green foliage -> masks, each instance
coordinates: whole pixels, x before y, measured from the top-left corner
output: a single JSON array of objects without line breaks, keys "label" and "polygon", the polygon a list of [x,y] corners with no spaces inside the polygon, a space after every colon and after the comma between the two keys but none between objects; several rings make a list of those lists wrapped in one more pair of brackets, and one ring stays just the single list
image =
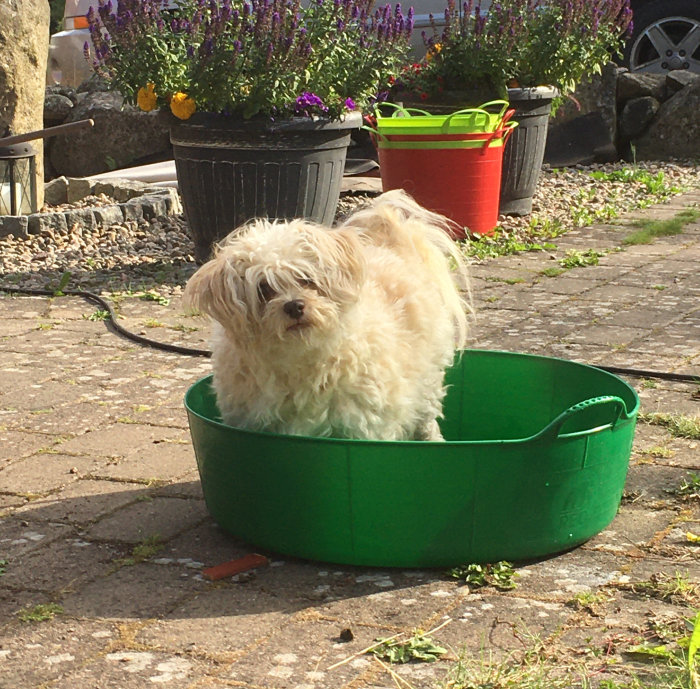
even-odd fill
[{"label": "green foliage", "polygon": [[378,640],[379,644],[375,646],[368,652],[381,659],[393,663],[407,663],[412,661],[429,662],[435,662],[442,654],[448,653],[446,649],[434,643],[432,639],[418,630],[412,637],[406,640],[391,639],[383,640]]},{"label": "green foliage", "polygon": [[10,562],[6,559],[0,559],[0,576],[4,575],[6,572],[7,566]]},{"label": "green foliage", "polygon": [[152,301],[157,303],[160,305],[166,306],[170,304],[170,299],[159,294],[153,290],[149,290],[140,295],[139,299],[146,301]]},{"label": "green foliage", "polygon": [[158,534],[154,534],[146,538],[133,547],[130,557],[119,559],[116,564],[129,566],[137,564],[151,558],[159,552],[163,550],[164,547]]},{"label": "green foliage", "polygon": [[535,251],[552,250],[557,247],[549,240],[565,233],[566,229],[560,222],[541,220],[536,216],[531,218],[528,228],[521,233],[509,232],[497,227],[492,235],[479,237],[464,245],[464,252],[469,256],[479,259],[492,258],[527,251]]},{"label": "green foliage", "polygon": [[503,659],[497,659],[492,652],[482,652],[479,656],[475,657],[464,652],[460,654],[459,659],[448,672],[441,689],[589,689],[590,685],[586,680],[584,669],[571,664],[565,664],[549,653],[547,646],[543,641],[534,635],[526,634],[523,640],[528,644],[522,651],[513,651]]},{"label": "green foliage", "polygon": [[440,35],[433,23],[433,36],[426,39],[427,54],[424,62],[406,69],[400,78],[398,88],[419,94],[422,98],[439,95],[443,91],[462,91],[487,86],[492,96],[505,97],[508,87],[556,86],[562,97],[571,92],[582,78],[600,72],[611,56],[619,53],[628,29],[631,13],[628,0],[504,0],[492,4],[486,14],[478,2],[461,3],[457,0],[447,0],[446,26]]},{"label": "green foliage", "polygon": [[688,476],[684,478],[678,490],[678,494],[689,499],[696,499],[700,500],[700,474],[689,472]]},{"label": "green foliage", "polygon": [[59,297],[60,296],[65,296],[63,291],[66,287],[70,281],[72,274],[69,270],[62,273],[56,286],[52,288],[53,292],[53,296]]},{"label": "green foliage", "polygon": [[672,219],[651,221],[637,223],[642,229],[625,237],[622,243],[626,245],[631,245],[648,244],[658,237],[671,236],[682,233],[685,225],[695,222],[700,216],[700,210],[693,208],[687,208],[677,214]]},{"label": "green foliage", "polygon": [[459,566],[451,569],[448,573],[451,577],[463,580],[465,583],[474,588],[479,588],[490,585],[502,590],[508,590],[516,587],[515,578],[519,575],[515,571],[511,563],[505,561],[501,561],[494,564],[485,564],[485,565],[473,563]]},{"label": "green foliage", "polygon": [[655,412],[653,413],[640,414],[639,420],[650,425],[656,425],[665,427],[673,437],[687,438],[694,440],[700,440],[700,416],[688,416],[680,414],[676,414]]},{"label": "green foliage", "polygon": [[47,621],[53,618],[57,615],[63,613],[63,607],[54,603],[50,603],[48,604],[40,604],[20,610],[17,614],[18,618],[23,622],[38,622]]},{"label": "green foliage", "polygon": [[635,183],[643,187],[646,192],[655,195],[666,196],[672,193],[678,193],[678,188],[666,184],[663,171],[660,171],[653,175],[648,171],[635,166],[631,166],[609,172],[599,171],[594,171],[590,173],[590,177],[596,180],[627,183],[631,184]]},{"label": "green foliage", "polygon": [[565,257],[559,260],[559,264],[566,270],[577,267],[583,267],[593,265],[597,265],[599,262],[599,258],[605,255],[605,252],[600,252],[593,249],[589,249],[583,252],[576,250],[568,250]]},{"label": "green foliage", "polygon": [[62,30],[63,19],[65,4],[65,0],[49,0],[50,12],[50,34],[56,33]]},{"label": "green foliage", "polygon": [[564,268],[550,267],[539,272],[540,275],[547,277],[556,277],[566,272]]},{"label": "green foliage", "polygon": [[95,322],[98,321],[104,321],[110,319],[110,314],[108,310],[99,309],[91,314],[83,317],[87,320]]}]

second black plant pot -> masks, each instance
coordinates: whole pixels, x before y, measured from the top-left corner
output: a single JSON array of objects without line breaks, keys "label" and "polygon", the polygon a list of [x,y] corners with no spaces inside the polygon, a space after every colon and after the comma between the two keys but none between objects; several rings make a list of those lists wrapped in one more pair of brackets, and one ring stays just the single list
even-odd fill
[{"label": "second black plant pot", "polygon": [[519,123],[506,143],[504,151],[499,211],[501,214],[521,216],[529,214],[532,209],[533,196],[538,182],[544,157],[549,119],[553,100],[559,94],[555,88],[542,86],[530,88],[516,88],[508,89],[508,99],[511,107],[516,108],[512,119]]}]

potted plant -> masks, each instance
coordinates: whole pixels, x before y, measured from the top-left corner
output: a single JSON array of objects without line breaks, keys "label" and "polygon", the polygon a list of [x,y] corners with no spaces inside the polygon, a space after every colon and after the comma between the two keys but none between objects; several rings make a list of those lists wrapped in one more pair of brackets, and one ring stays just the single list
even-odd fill
[{"label": "potted plant", "polygon": [[422,102],[428,107],[477,105],[494,98],[507,98],[516,111],[513,118],[519,125],[507,143],[504,154],[500,209],[502,213],[522,215],[529,213],[544,154],[549,115],[558,102],[573,91],[582,78],[599,72],[613,54],[619,54],[627,34],[631,29],[631,12],[629,0],[500,0],[492,2],[488,12],[483,12],[479,2],[448,0],[442,31],[432,18],[433,35],[422,34],[427,48],[424,61],[404,68],[394,87],[399,94]]},{"label": "potted plant", "polygon": [[200,263],[209,256],[211,244],[252,217],[305,217],[325,224],[333,221],[351,129],[361,126],[361,112],[406,59],[413,20],[412,10],[404,17],[399,6],[372,9],[373,0],[314,0],[303,8],[298,0],[180,0],[170,9],[167,0],[120,0],[117,11],[110,0],[99,0],[99,8],[88,15],[92,45],[84,48],[95,69],[128,99],[147,111],[159,109],[169,121],[180,190]]}]

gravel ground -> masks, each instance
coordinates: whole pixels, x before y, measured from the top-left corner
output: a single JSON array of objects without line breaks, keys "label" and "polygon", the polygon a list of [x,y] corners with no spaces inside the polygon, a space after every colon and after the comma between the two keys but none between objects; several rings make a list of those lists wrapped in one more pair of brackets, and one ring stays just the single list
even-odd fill
[{"label": "gravel ground", "polygon": [[[27,288],[54,289],[66,272],[71,273],[68,288],[107,293],[156,289],[161,294],[178,293],[195,268],[192,243],[187,233],[187,224],[182,216],[159,218],[150,222],[129,221],[118,225],[89,230],[76,226],[64,233],[51,231],[27,238],[4,237],[0,239],[0,284]],[[555,235],[575,226],[607,221],[619,214],[656,202],[687,189],[700,186],[700,171],[695,163],[641,163],[636,166],[636,177],[646,172],[645,181],[618,181],[593,179],[589,173],[625,174],[619,171],[632,169],[630,165],[614,164],[543,171],[535,196],[532,215],[523,218],[503,217],[494,243],[514,238],[525,243],[542,240],[541,229],[555,228]],[[368,200],[367,193],[341,196],[337,217],[343,217]],[[661,173],[661,181],[653,181]]]}]

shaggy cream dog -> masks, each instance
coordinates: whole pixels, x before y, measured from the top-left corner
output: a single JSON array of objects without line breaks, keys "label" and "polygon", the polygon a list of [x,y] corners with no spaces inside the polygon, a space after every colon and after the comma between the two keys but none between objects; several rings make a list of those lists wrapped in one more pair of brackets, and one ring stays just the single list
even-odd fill
[{"label": "shaggy cream dog", "polygon": [[285,222],[254,221],[221,241],[212,260],[201,267],[188,282],[185,293],[186,303],[215,319],[212,342],[213,382],[223,421],[237,427],[288,434],[386,440],[441,440],[438,424],[444,392],[443,374],[466,339],[468,304],[461,289],[466,290],[466,264],[447,232],[447,220],[424,209],[400,190],[383,194],[334,230],[300,220]]}]

